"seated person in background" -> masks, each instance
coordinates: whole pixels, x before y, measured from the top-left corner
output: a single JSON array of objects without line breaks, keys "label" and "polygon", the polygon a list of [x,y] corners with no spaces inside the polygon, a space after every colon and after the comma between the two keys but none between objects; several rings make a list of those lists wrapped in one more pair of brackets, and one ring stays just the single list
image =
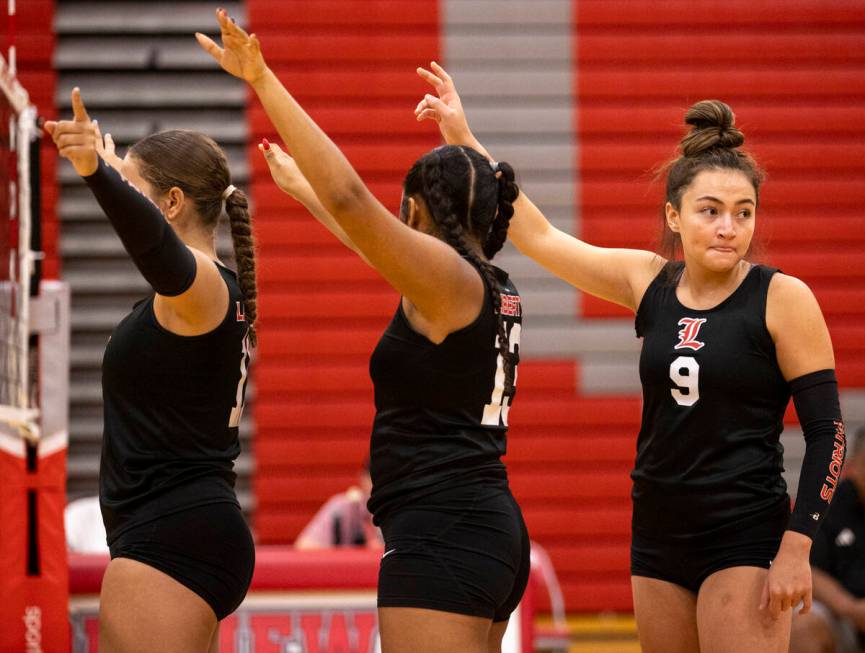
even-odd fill
[{"label": "seated person in background", "polygon": [[369,462],[367,458],[358,476],[358,485],[350,487],[344,492],[332,496],[319,510],[295,541],[295,548],[308,550],[335,547],[360,547],[377,548],[384,545],[380,530],[372,524],[372,516],[366,508],[372,486],[369,468]]},{"label": "seated person in background", "polygon": [[67,547],[69,551],[77,553],[101,553],[108,554],[109,550],[106,539],[106,532],[103,522],[98,496],[78,498],[68,503],[64,511],[64,523]]},{"label": "seated person in background", "polygon": [[790,652],[795,653],[853,653],[865,650],[865,427],[860,427],[850,441],[851,450],[845,466],[846,476],[835,491],[831,507],[813,543],[811,558],[813,581],[813,605],[810,613],[803,615],[794,614]]}]

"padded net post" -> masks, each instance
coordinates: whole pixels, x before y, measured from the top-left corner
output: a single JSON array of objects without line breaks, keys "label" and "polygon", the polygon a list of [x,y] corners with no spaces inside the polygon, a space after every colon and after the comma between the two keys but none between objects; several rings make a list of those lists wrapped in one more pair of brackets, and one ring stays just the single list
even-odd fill
[{"label": "padded net post", "polygon": [[0,614],[0,651],[69,651],[68,571],[63,524],[65,500],[68,406],[69,290],[60,282],[45,282],[31,298],[31,277],[35,256],[31,249],[31,223],[30,150],[36,129],[34,108],[4,59],[0,56],[0,479],[0,594],[4,604]]}]

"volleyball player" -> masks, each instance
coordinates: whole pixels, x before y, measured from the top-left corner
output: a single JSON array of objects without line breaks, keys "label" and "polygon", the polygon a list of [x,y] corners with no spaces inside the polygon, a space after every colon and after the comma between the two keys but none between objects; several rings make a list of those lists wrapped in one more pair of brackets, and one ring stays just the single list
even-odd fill
[{"label": "volleyball player", "polygon": [[[517,201],[510,239],[524,253],[576,288],[636,311],[636,332],[643,340],[640,368],[644,402],[633,480],[632,586],[639,636],[644,651],[670,653],[694,651],[787,651],[792,608],[802,601],[806,612],[811,604],[811,578],[808,560],[812,539],[826,511],[843,462],[845,443],[830,336],[816,300],[804,282],[748,260],[763,174],[751,157],[739,149],[745,140],[728,105],[710,99],[691,106],[685,119],[691,130],[681,142],[682,155],[668,164],[663,218],[665,257],[646,251],[594,247],[554,228],[522,193]],[[415,110],[418,120],[435,119],[447,141],[483,149],[469,130],[453,81],[442,68],[433,63],[433,71],[417,70],[439,95],[426,95]],[[783,477],[782,421],[791,393],[807,443],[793,516]]]},{"label": "volleyball player", "polygon": [[399,221],[372,195],[340,151],[299,106],[264,63],[258,43],[219,10],[218,15],[224,49],[199,33],[198,42],[230,73],[249,82],[294,158],[304,179],[295,187],[307,189],[298,197],[345,242],[358,251],[402,296],[394,317],[372,355],[370,367],[375,391],[376,412],[371,443],[372,494],[368,505],[386,540],[378,587],[380,633],[383,653],[481,652],[499,650],[507,619],[523,594],[529,571],[529,542],[521,513],[509,490],[503,462],[508,410],[514,393],[521,316],[519,296],[505,273],[488,263],[505,241],[517,191],[513,170],[505,162],[494,166],[471,148],[445,145],[422,156],[407,173]]},{"label": "volleyball player", "polygon": [[[122,176],[98,155],[97,131],[76,89],[72,91],[73,121],[48,122],[44,127],[89,186],[135,264],[155,293],[138,302],[112,333],[103,360],[104,433],[100,472],[100,500],[112,559],[103,578],[100,602],[100,651],[217,651],[219,622],[241,604],[251,580],[254,563],[254,544],[235,495],[233,463],[239,453],[238,426],[243,405],[250,346],[255,344],[255,276],[250,219],[245,195],[232,185],[226,158],[214,140],[196,132],[170,131],[148,136],[132,146],[122,163],[107,150],[105,158],[122,166]],[[230,222],[240,277],[217,261],[213,233],[224,206]]]}]

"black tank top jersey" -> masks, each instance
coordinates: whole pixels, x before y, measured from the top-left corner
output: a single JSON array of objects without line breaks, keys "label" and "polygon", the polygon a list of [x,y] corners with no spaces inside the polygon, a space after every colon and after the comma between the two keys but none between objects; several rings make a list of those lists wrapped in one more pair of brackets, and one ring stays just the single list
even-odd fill
[{"label": "black tank top jersey", "polygon": [[633,478],[634,530],[651,537],[672,539],[715,535],[743,525],[789,503],[783,478],[783,448],[779,441],[790,390],[778,366],[774,344],[765,323],[767,293],[771,278],[777,270],[758,265],[752,267],[739,287],[725,300],[710,310],[692,310],[679,303],[675,292],[685,264],[670,262],[652,282],[642,299],[636,318],[637,335],[643,338],[640,367],[644,403]]},{"label": "black tank top jersey", "polygon": [[170,332],[157,323],[152,296],[139,302],[114,330],[103,357],[102,376],[104,407],[104,431],[100,472],[100,500],[109,543],[129,528],[170,513],[205,504],[225,501],[235,503],[233,463],[240,451],[237,428],[243,406],[249,358],[243,299],[234,272],[218,265],[229,291],[229,306],[225,318],[215,330],[200,336],[181,336]]},{"label": "black tank top jersey", "polygon": [[[474,323],[448,335],[444,341],[436,345],[412,328],[400,304],[371,357],[370,372],[374,384],[376,413],[371,438],[371,472],[373,487],[368,506],[378,525],[385,513],[443,487],[451,488],[483,482],[507,486],[506,469],[500,458],[505,454],[508,412],[516,389],[505,387],[505,362],[498,352],[498,318],[485,285],[484,305]],[[494,267],[502,298],[502,316],[508,333],[513,369],[511,376],[515,383],[521,327],[521,308],[519,294],[504,271]]]}]

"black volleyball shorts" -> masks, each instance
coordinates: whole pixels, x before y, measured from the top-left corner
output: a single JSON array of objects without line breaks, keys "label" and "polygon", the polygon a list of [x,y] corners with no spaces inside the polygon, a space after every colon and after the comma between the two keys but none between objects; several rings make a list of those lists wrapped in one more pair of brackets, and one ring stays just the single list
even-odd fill
[{"label": "black volleyball shorts", "polygon": [[768,569],[777,553],[790,516],[789,500],[785,497],[782,501],[757,515],[752,515],[741,524],[733,524],[712,536],[702,536],[671,541],[660,534],[633,531],[631,550],[631,575],[657,579],[677,584],[697,594],[704,581],[711,575],[724,569],[741,566],[758,567]]},{"label": "black volleyball shorts", "polygon": [[247,524],[238,506],[232,503],[220,502],[191,508],[152,520],[122,533],[110,546],[111,558],[128,558],[148,565],[166,574],[194,592],[209,604],[220,621],[234,611],[244,599],[252,578],[255,559],[254,543]]},{"label": "black volleyball shorts", "polygon": [[443,490],[426,496],[385,516],[382,525],[385,547],[379,573],[378,606],[424,608],[492,619],[495,623],[506,621],[519,603],[527,585],[530,565],[530,546],[528,534],[519,506],[506,486],[480,485]]}]

